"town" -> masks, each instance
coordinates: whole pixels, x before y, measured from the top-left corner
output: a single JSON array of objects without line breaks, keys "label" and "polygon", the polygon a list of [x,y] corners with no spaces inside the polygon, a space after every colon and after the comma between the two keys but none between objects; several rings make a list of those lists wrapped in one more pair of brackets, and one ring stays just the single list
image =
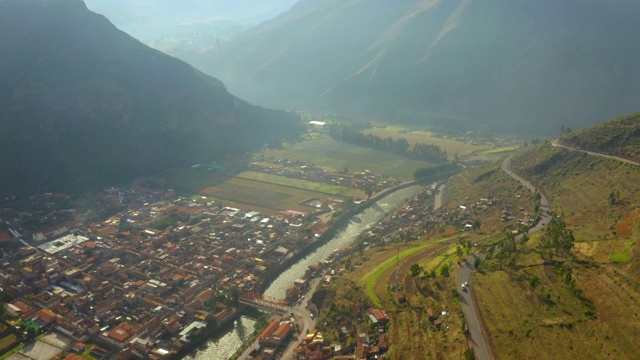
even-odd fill
[{"label": "town", "polygon": [[[98,358],[140,359],[167,359],[186,352],[221,326],[235,320],[254,295],[262,292],[267,282],[283,270],[282,265],[322,240],[324,234],[346,207],[364,203],[365,198],[344,202],[329,198],[307,200],[321,217],[290,209],[271,215],[225,206],[204,196],[183,199],[172,189],[159,189],[152,179],[143,179],[126,189],[111,187],[100,192],[95,206],[79,212],[71,207],[71,197],[57,193],[34,194],[24,201],[4,196],[0,202],[0,215],[3,221],[0,243],[3,253],[0,281],[7,320],[3,325],[3,352],[26,340],[35,340],[42,334],[62,334],[68,340],[58,348],[40,340],[38,351],[52,358],[73,359],[76,354],[89,353]],[[367,247],[382,245],[394,240],[420,237],[447,226],[461,232],[473,227],[474,213],[496,204],[498,200],[486,198],[449,210],[445,207],[433,211],[437,183],[427,187],[390,214],[379,224],[361,236],[361,240],[346,249],[336,249],[336,259]],[[370,348],[370,334],[357,332],[352,328],[324,329],[339,332],[344,345],[323,343],[321,330],[308,329],[295,351],[298,359],[322,359],[318,350],[333,344],[336,355],[357,353],[359,358],[372,358],[388,349],[388,341],[384,332],[389,316],[384,309],[361,309],[362,314],[376,325],[376,347]],[[308,163],[292,163],[286,160],[272,160],[278,171],[250,163],[252,170],[273,171],[293,177],[310,176],[328,182],[350,182],[350,186],[366,186],[376,192],[400,185],[399,181],[377,176],[369,172],[353,175],[345,169],[335,176]],[[298,327],[295,313],[273,322],[258,337],[259,347],[251,353],[255,358],[270,359]],[[283,307],[294,305],[304,296],[312,280],[327,285],[345,270],[326,261],[310,267],[305,277],[290,285]],[[502,221],[511,220],[509,208],[504,208]]]}]

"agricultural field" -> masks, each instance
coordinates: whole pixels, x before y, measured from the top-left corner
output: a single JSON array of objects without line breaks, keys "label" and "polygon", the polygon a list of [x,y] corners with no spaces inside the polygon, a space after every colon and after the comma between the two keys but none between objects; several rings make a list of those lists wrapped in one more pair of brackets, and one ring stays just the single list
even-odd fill
[{"label": "agricultural field", "polygon": [[506,146],[498,147],[490,149],[483,150],[477,153],[477,154],[481,156],[484,155],[494,155],[514,151],[520,148],[520,145],[512,145],[510,146]]},{"label": "agricultural field", "polygon": [[281,210],[292,210],[308,212],[313,212],[315,208],[300,204],[306,200],[312,198],[324,199],[329,198],[344,199],[344,197],[327,193],[303,189],[271,183],[247,179],[240,177],[235,177],[217,185],[204,188],[199,191],[203,194],[209,196],[230,206],[234,204],[243,209],[249,209],[258,211],[262,210],[266,214],[271,214],[276,213]]},{"label": "agricultural field", "polygon": [[[518,154],[512,163],[517,172],[538,183],[549,198],[552,210],[561,215],[575,239],[571,257],[552,261],[542,259],[537,249],[543,232],[532,235],[526,245],[518,244],[516,261],[511,266],[495,259],[485,261],[479,271],[475,271],[470,283],[480,307],[491,340],[498,356],[502,359],[606,358],[611,359],[633,359],[640,351],[637,340],[640,333],[640,274],[638,242],[640,238],[640,214],[637,210],[640,187],[640,167],[552,148],[546,144]],[[447,186],[448,198],[453,204],[462,199],[475,197],[483,189],[490,189],[502,198],[517,196],[519,189],[499,171],[493,171],[488,165],[459,175]],[[500,230],[485,218],[481,232],[500,234]]]},{"label": "agricultural field", "polygon": [[281,185],[283,186],[322,193],[335,196],[365,198],[366,196],[362,190],[343,186],[329,184],[301,179],[294,178],[253,171],[247,171],[239,174],[238,178],[261,182]]},{"label": "agricultural field", "polygon": [[433,165],[426,162],[409,159],[401,156],[344,143],[328,138],[324,138],[316,140],[309,140],[287,146],[282,149],[263,150],[264,157],[284,158],[298,161],[311,162],[320,167],[335,170],[347,168],[352,172],[361,172],[365,170],[369,170],[376,174],[385,175],[404,180],[413,180],[413,174],[416,169],[427,167]]},{"label": "agricultural field", "polygon": [[447,152],[449,159],[453,159],[456,152],[460,158],[461,157],[476,151],[480,151],[488,148],[488,145],[474,145],[456,140],[433,136],[431,132],[419,130],[413,130],[395,125],[387,125],[383,127],[374,127],[370,129],[363,130],[362,132],[366,134],[371,134],[383,138],[387,137],[398,138],[406,138],[409,144],[422,143],[438,145],[443,150]]},{"label": "agricultural field", "polygon": [[640,301],[637,290],[638,283],[616,268],[601,264],[581,263],[570,261],[560,261],[554,264],[544,263],[535,250],[541,235],[536,235],[527,244],[527,250],[521,249],[517,267],[498,267],[494,261],[487,261],[479,271],[474,272],[471,283],[493,344],[500,358],[511,359],[535,358],[540,359],[552,359],[561,356],[568,358],[579,358],[587,354],[593,358],[631,358],[640,351],[636,335],[640,333]]},{"label": "agricultural field", "polygon": [[[455,252],[456,237],[418,240],[397,246],[391,245],[371,249],[361,255],[353,255],[347,262],[355,265],[345,272],[331,287],[331,306],[323,308],[319,320],[333,323],[342,318],[352,304],[362,303],[384,309],[389,313],[390,322],[387,326],[390,347],[386,357],[393,359],[433,359],[458,357],[466,350],[468,345],[464,331],[464,324],[457,295],[453,271],[457,257],[453,260],[450,255]],[[432,308],[442,324],[439,330],[427,314],[427,308]],[[442,277],[438,270],[445,262],[452,268],[450,277]],[[415,264],[420,264],[424,271],[415,278],[410,275],[410,267]],[[404,294],[406,301],[401,303],[397,297],[398,292]],[[435,279],[426,277],[433,271],[438,273]],[[358,327],[367,328],[368,324],[366,318]],[[399,286],[396,292],[396,272]],[[441,315],[444,310],[448,315]]]},{"label": "agricultural field", "polygon": [[299,203],[311,198],[328,199],[326,198],[342,199],[354,197],[359,198],[367,198],[363,190],[341,186],[252,171],[241,171],[244,169],[216,169],[210,170],[205,167],[194,168],[190,167],[173,171],[164,175],[170,185],[187,194],[203,195],[221,202],[225,205],[242,209],[257,211],[269,215],[275,214],[282,210],[295,210],[307,212],[311,212],[316,209]]}]

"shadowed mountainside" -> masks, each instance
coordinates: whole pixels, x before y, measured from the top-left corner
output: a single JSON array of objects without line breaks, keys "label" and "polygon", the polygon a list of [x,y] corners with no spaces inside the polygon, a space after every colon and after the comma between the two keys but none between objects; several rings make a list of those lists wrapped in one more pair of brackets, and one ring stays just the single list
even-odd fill
[{"label": "shadowed mountainside", "polygon": [[353,117],[379,118],[419,124],[427,123],[463,130],[478,129],[485,125],[494,131],[546,135],[556,133],[562,125],[578,128],[592,125],[603,119],[636,110],[640,84],[640,71],[636,65],[640,60],[637,36],[640,26],[634,17],[640,10],[640,3],[629,1],[607,2],[596,0],[529,0],[517,2],[506,0],[400,0],[392,2],[384,0],[302,0],[290,10],[242,35],[224,49],[195,65],[221,79],[235,92],[254,102],[325,110]]},{"label": "shadowed mountainside", "polygon": [[60,190],[73,191],[88,189],[151,174],[167,168],[224,154],[243,152],[261,145],[269,139],[297,131],[297,118],[285,112],[268,110],[254,106],[231,95],[221,82],[198,71],[185,63],[146,46],[116,28],[103,16],[90,12],[81,0],[0,0],[0,48],[4,49],[0,62],[0,131],[3,141],[3,150],[0,156],[0,187],[5,192],[19,192]]}]

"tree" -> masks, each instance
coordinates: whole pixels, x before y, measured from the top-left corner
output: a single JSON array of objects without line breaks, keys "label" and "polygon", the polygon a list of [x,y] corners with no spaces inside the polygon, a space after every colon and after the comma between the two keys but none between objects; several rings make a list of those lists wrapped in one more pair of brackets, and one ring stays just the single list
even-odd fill
[{"label": "tree", "polygon": [[241,293],[239,288],[234,286],[231,290],[231,302],[232,306],[237,306],[239,303]]},{"label": "tree", "polygon": [[479,219],[475,219],[472,223],[472,229],[475,231],[479,230],[481,226],[481,223]]},{"label": "tree", "polygon": [[444,263],[446,264],[443,264],[440,270],[440,275],[446,278],[448,278],[450,274],[450,269],[448,263]]},{"label": "tree", "polygon": [[27,332],[27,338],[29,339],[33,339],[37,337],[38,335],[38,329],[37,329],[34,327],[29,326],[26,330]]},{"label": "tree", "polygon": [[609,205],[615,205],[619,203],[620,199],[620,192],[617,190],[613,191],[609,194],[609,201],[608,199]]},{"label": "tree", "polygon": [[464,355],[465,360],[474,360],[476,359],[474,349],[470,347],[469,347],[465,350]]},{"label": "tree", "polygon": [[370,199],[372,194],[373,194],[374,190],[372,186],[367,185],[364,189],[364,191],[367,196],[367,200],[369,200]]},{"label": "tree", "polygon": [[521,248],[525,248],[526,243],[528,242],[529,238],[527,233],[524,233],[520,240],[521,246]]},{"label": "tree", "polygon": [[211,328],[216,326],[217,324],[217,319],[214,313],[207,313],[206,318],[207,327]]},{"label": "tree", "polygon": [[463,248],[459,246],[461,245],[457,245],[456,248],[456,254],[458,258],[462,258],[462,257],[464,254],[462,249]]},{"label": "tree", "polygon": [[535,288],[539,283],[540,281],[538,277],[538,276],[533,275],[535,276],[531,276],[528,281],[529,281],[529,284],[532,289],[536,289]]},{"label": "tree", "polygon": [[415,278],[415,277],[419,275],[423,270],[422,266],[419,264],[416,263],[412,265],[410,269],[411,273],[411,276]]},{"label": "tree", "polygon": [[566,228],[566,225],[560,217],[552,214],[551,219],[541,239],[539,247],[540,253],[543,258],[547,257],[552,262],[555,255],[559,256],[564,259],[571,255],[571,250],[574,245],[574,236],[572,231]]}]

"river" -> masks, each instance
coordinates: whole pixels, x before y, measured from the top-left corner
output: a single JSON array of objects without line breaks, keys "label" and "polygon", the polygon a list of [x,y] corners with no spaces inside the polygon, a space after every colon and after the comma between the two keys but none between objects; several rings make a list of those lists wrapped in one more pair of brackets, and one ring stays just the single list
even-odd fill
[{"label": "river", "polygon": [[[353,217],[349,224],[325,244],[286,270],[274,280],[265,292],[265,296],[284,299],[286,290],[297,279],[302,277],[309,265],[316,264],[325,259],[337,249],[348,247],[357,239],[360,234],[374,226],[382,220],[386,214],[401,205],[409,198],[416,194],[422,188],[418,186],[411,186],[394,192],[378,200],[372,205]],[[220,336],[210,340],[193,354],[185,359],[196,360],[229,359],[246,340],[254,330],[256,321],[246,316],[242,316],[236,325]]]}]

